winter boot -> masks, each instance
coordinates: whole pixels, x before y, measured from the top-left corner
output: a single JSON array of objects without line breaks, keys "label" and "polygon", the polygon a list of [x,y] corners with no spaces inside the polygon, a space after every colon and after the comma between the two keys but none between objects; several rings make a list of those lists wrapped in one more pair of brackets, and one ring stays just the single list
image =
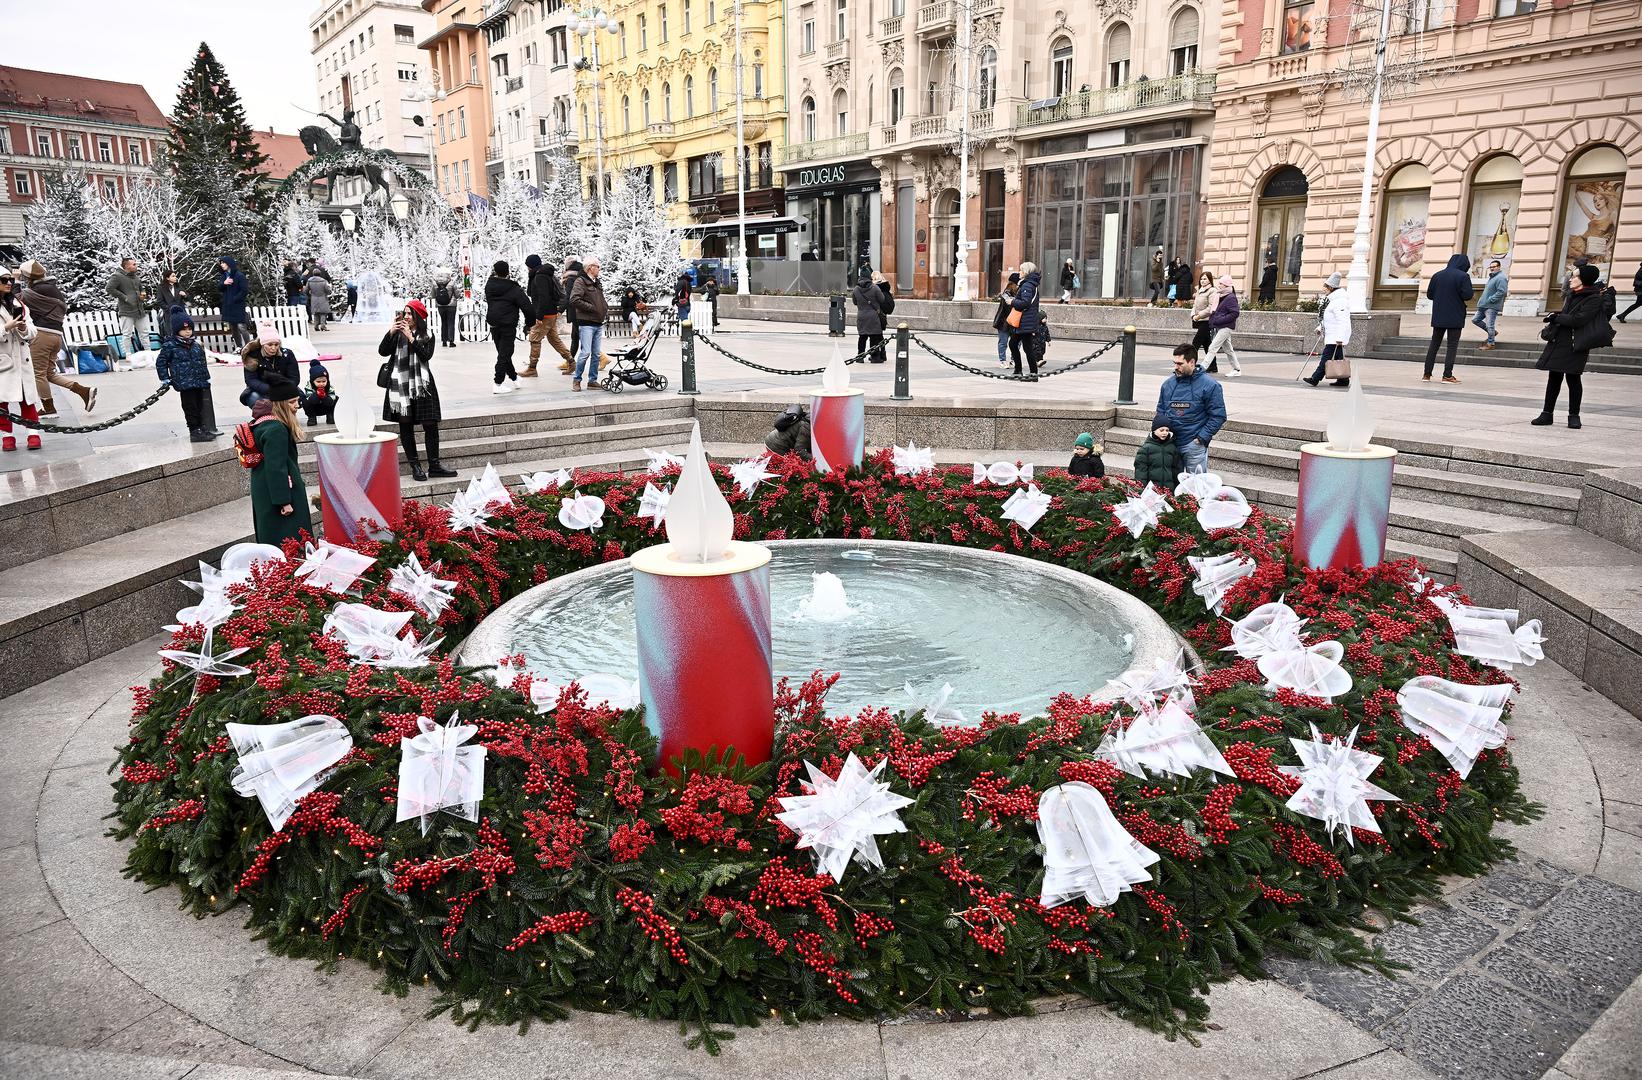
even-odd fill
[{"label": "winter boot", "polygon": [[1547,411],[1540,414],[1529,422],[1534,426],[1550,426],[1554,421],[1554,416]]},{"label": "winter boot", "polygon": [[28,450],[34,451],[42,449],[42,442],[39,434],[31,434],[27,436],[26,446]]},{"label": "winter boot", "polygon": [[0,439],[0,451],[7,452],[15,452],[18,448],[15,436],[7,435]]},{"label": "winter boot", "polygon": [[1568,419],[1567,427],[1571,429],[1581,429],[1582,425],[1579,414],[1575,413],[1570,413]]},{"label": "winter boot", "polygon": [[457,471],[445,467],[441,461],[437,459],[431,459],[429,467],[428,475],[435,478],[452,478],[458,475]]},{"label": "winter boot", "polygon": [[208,443],[214,441],[213,437],[208,433],[201,429],[190,429],[190,441],[196,443]]}]

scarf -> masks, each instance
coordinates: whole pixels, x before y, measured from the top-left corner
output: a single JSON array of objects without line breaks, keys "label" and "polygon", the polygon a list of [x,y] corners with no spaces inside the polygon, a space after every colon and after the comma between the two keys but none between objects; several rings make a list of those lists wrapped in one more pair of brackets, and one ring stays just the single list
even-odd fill
[{"label": "scarf", "polygon": [[251,405],[251,413],[254,420],[260,420],[271,416],[273,412],[273,402],[265,398],[260,398]]},{"label": "scarf", "polygon": [[432,381],[428,363],[410,349],[409,343],[401,337],[395,348],[389,386],[389,403],[394,412],[401,416],[407,415],[412,402],[430,397]]}]

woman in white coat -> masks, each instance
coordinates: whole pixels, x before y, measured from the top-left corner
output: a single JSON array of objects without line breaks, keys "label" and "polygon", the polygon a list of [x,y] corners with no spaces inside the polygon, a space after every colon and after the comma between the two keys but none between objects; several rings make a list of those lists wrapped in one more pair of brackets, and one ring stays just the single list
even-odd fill
[{"label": "woman in white coat", "polygon": [[[37,393],[29,345],[35,334],[33,323],[19,296],[20,288],[11,270],[0,267],[0,452],[15,452],[18,448],[10,413],[29,421],[39,421],[38,402],[30,399]],[[29,431],[26,440],[27,449],[41,449],[41,437],[38,431]]]},{"label": "woman in white coat", "polygon": [[1326,377],[1332,378],[1335,386],[1349,386],[1351,374],[1350,364],[1345,352],[1352,330],[1349,297],[1342,287],[1341,275],[1337,272],[1326,278],[1321,321],[1323,348],[1319,362],[1313,374],[1304,381],[1315,388]]}]

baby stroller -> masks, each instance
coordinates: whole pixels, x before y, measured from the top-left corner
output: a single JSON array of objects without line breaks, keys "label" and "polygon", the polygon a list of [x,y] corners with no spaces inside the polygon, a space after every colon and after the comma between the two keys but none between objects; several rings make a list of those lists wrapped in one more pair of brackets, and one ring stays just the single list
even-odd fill
[{"label": "baby stroller", "polygon": [[644,385],[655,391],[665,390],[668,384],[666,377],[648,367],[648,360],[660,335],[661,313],[653,311],[647,318],[629,348],[615,355],[600,384],[608,392],[619,393],[628,385]]}]

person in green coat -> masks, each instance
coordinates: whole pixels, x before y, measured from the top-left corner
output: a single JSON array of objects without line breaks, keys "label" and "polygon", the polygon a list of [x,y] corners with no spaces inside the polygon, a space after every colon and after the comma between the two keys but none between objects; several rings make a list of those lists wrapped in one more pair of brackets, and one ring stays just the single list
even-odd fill
[{"label": "person in green coat", "polygon": [[252,437],[263,459],[251,471],[251,493],[256,542],[279,545],[286,539],[314,533],[305,487],[299,468],[297,446],[305,437],[297,416],[298,386],[282,376],[268,375],[269,394],[253,408]]},{"label": "person in green coat", "polygon": [[1139,448],[1134,461],[1134,479],[1143,485],[1149,481],[1166,490],[1172,490],[1178,481],[1179,474],[1185,471],[1181,452],[1167,428],[1161,428],[1170,438],[1159,439],[1156,429]]}]

